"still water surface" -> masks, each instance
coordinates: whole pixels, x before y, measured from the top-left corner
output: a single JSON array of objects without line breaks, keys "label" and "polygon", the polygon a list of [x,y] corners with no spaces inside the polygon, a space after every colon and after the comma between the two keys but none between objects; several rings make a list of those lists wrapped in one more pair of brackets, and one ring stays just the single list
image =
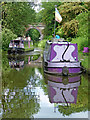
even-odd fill
[{"label": "still water surface", "polygon": [[85,74],[80,75],[71,77],[54,76],[45,74],[43,72],[42,64],[42,60],[39,54],[35,54],[35,51],[33,56],[33,53],[25,55],[19,56],[8,56],[8,55],[4,53],[2,58],[2,66],[3,64],[2,73],[2,108],[0,108],[0,117],[7,118],[88,118],[88,76]]}]

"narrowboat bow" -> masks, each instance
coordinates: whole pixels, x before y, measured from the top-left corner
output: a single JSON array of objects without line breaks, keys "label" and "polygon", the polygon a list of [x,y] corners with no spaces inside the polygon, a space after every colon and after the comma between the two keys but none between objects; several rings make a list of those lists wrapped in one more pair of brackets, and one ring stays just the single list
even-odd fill
[{"label": "narrowboat bow", "polygon": [[51,74],[66,75],[80,74],[82,72],[81,69],[81,63],[78,59],[78,52],[77,43],[75,44],[68,42],[61,38],[60,39],[54,38],[50,41],[48,40],[46,43],[46,44],[43,56],[43,62],[44,72],[47,73]]}]

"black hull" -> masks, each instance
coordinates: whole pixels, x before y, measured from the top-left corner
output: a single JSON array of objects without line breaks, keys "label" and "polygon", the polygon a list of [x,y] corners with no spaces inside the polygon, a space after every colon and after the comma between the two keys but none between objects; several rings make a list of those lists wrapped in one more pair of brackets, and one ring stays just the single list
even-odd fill
[{"label": "black hull", "polygon": [[25,48],[9,48],[8,50],[8,54],[23,54],[25,50],[23,49]]}]

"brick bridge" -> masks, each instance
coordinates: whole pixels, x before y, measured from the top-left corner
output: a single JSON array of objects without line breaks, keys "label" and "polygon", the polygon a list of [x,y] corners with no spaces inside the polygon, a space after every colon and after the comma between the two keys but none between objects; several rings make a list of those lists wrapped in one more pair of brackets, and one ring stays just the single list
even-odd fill
[{"label": "brick bridge", "polygon": [[45,25],[41,23],[40,23],[37,25],[38,24],[30,25],[30,23],[28,28],[26,28],[26,31],[29,31],[31,29],[37,29],[39,31],[40,35],[39,39],[42,40],[43,38],[42,30],[45,28]]}]

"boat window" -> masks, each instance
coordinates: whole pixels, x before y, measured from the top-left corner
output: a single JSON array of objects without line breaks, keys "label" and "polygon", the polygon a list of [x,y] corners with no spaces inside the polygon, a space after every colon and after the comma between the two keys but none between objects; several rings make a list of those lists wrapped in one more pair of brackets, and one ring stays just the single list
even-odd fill
[{"label": "boat window", "polygon": [[19,41],[14,41],[15,44],[19,44],[21,42]]},{"label": "boat window", "polygon": [[45,47],[45,51],[49,51],[48,50],[50,46],[50,44],[46,43]]},{"label": "boat window", "polygon": [[45,49],[45,56],[46,60],[50,61],[48,60],[50,60],[50,55],[51,45],[50,45],[47,43],[46,42]]},{"label": "boat window", "polygon": [[51,47],[50,45],[48,50],[46,59],[49,61],[50,59],[50,55],[51,51],[50,53],[51,49]]}]

